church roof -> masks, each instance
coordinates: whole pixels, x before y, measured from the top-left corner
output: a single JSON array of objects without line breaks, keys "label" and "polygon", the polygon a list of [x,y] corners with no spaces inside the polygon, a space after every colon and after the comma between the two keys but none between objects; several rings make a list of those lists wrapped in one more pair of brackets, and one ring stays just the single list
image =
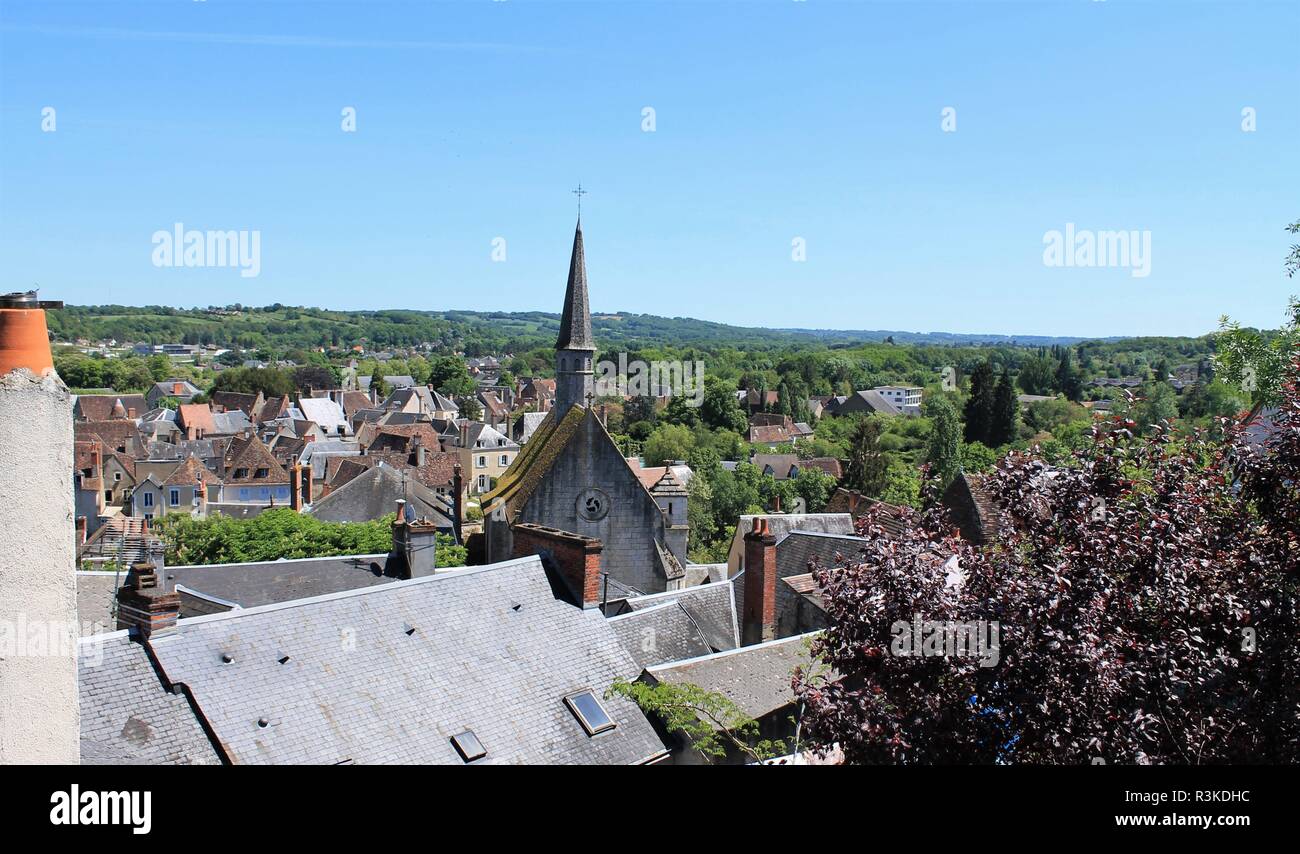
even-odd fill
[{"label": "church roof", "polygon": [[581,425],[590,410],[581,406],[573,406],[557,423],[553,412],[549,412],[528,443],[498,480],[497,486],[482,499],[481,505],[485,514],[489,514],[507,502],[518,505],[530,495]]},{"label": "church roof", "polygon": [[575,233],[563,311],[556,350],[595,350],[591,324],[581,224],[579,220]]}]

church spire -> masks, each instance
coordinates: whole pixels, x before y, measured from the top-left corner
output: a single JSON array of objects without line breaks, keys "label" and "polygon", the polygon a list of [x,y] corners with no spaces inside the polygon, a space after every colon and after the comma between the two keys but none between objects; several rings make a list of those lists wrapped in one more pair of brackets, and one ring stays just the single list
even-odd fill
[{"label": "church spire", "polygon": [[592,332],[588,295],[581,223],[579,218],[575,232],[560,330],[556,345],[556,350],[595,350]]}]

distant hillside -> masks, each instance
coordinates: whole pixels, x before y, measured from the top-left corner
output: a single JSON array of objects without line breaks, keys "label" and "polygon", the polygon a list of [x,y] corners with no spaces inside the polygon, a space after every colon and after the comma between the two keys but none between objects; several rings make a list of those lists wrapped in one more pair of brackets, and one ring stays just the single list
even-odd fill
[{"label": "distant hillside", "polygon": [[[230,306],[205,309],[181,309],[163,306],[71,306],[49,314],[50,329],[59,340],[89,339],[155,343],[212,344],[245,348],[348,347],[362,343],[369,349],[412,346],[425,343],[477,352],[521,352],[544,344],[558,333],[559,315],[545,312],[421,311],[405,310],[341,311],[276,304],[264,307]],[[892,339],[896,343],[963,346],[983,344],[1042,346],[1075,344],[1088,338],[878,330],[826,330],[749,328],[688,318],[620,312],[593,316],[594,333],[601,345],[714,345],[765,348],[804,344],[840,347]]]}]

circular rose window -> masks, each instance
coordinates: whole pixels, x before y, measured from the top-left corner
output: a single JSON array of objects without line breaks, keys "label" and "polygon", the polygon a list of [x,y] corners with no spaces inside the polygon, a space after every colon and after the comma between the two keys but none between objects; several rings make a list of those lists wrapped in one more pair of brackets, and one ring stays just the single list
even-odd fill
[{"label": "circular rose window", "polygon": [[588,488],[579,494],[577,501],[577,511],[579,516],[588,521],[598,521],[606,516],[609,510],[610,501],[608,495],[598,488]]}]

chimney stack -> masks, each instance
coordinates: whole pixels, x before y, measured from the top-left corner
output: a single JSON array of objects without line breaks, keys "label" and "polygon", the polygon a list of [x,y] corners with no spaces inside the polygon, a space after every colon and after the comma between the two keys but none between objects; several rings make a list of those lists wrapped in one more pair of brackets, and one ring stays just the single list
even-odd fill
[{"label": "chimney stack", "polygon": [[295,513],[300,513],[302,508],[302,465],[295,463],[290,470],[290,507]]},{"label": "chimney stack", "polygon": [[456,540],[458,544],[464,544],[462,532],[462,525],[464,518],[464,487],[461,464],[457,461],[453,467],[453,523]]},{"label": "chimney stack", "polygon": [[744,535],[745,562],[742,619],[742,641],[745,646],[775,639],[777,626],[776,595],[777,569],[775,539],[765,518],[755,516],[752,530]]},{"label": "chimney stack", "polygon": [[540,556],[545,567],[561,577],[578,604],[585,609],[599,607],[601,603],[603,542],[599,539],[530,523],[517,523],[511,529],[513,536],[513,557],[517,558],[532,555]]},{"label": "chimney stack", "polygon": [[175,629],[180,609],[180,595],[174,591],[166,591],[160,586],[156,565],[151,562],[140,562],[132,565],[121,588],[117,591],[117,629],[134,628],[144,637],[168,633]]},{"label": "chimney stack", "polygon": [[77,619],[75,589],[76,514],[74,504],[74,444],[71,395],[54,371],[44,308],[60,308],[62,303],[41,301],[31,292],[0,295],[0,473],[0,589],[0,624],[39,626],[50,636],[45,654],[7,654],[0,666],[0,764],[77,764],[79,760],[79,713],[77,679]]},{"label": "chimney stack", "polygon": [[436,568],[436,525],[427,520],[405,521],[406,501],[399,499],[397,503],[397,514],[392,526],[392,550],[389,554],[388,574],[404,579],[425,577],[433,574]]}]

